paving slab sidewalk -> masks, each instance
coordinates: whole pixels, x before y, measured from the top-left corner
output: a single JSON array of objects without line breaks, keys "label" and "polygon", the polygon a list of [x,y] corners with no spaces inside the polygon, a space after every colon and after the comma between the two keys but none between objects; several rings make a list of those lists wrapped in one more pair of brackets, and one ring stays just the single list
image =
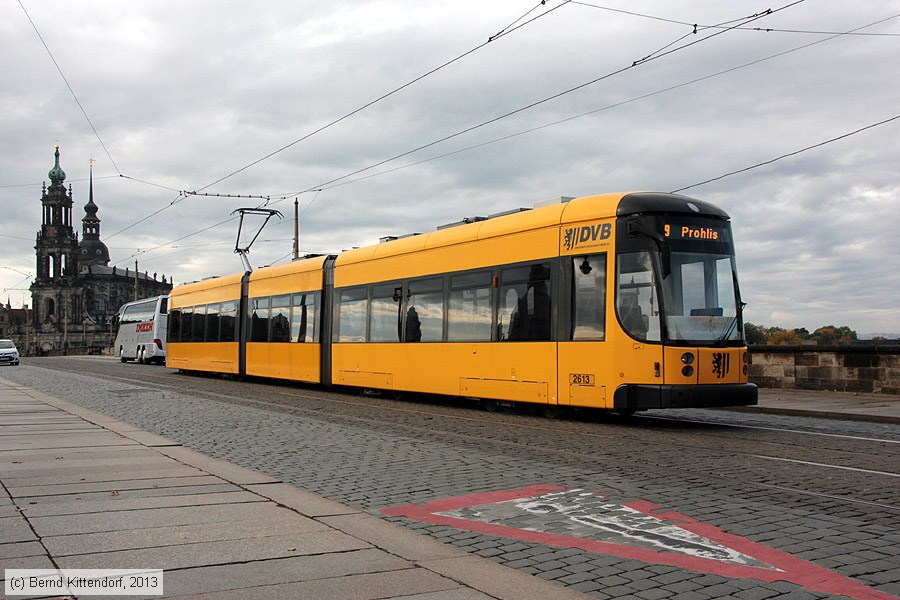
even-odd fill
[{"label": "paving slab sidewalk", "polygon": [[760,388],[758,405],[753,406],[728,408],[727,410],[812,417],[845,420],[864,421],[888,424],[900,424],[900,395],[888,394],[873,394],[825,391]]},{"label": "paving slab sidewalk", "polygon": [[511,600],[584,599],[584,594],[478,557],[248,469],[200,453],[107,416],[0,378],[0,565],[5,569],[163,569],[165,598],[271,598],[457,600],[507,599]]}]

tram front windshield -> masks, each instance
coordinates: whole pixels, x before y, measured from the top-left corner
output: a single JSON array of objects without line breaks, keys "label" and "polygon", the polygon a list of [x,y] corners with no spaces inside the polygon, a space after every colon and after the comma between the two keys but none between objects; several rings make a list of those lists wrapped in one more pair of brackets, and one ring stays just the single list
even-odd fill
[{"label": "tram front windshield", "polygon": [[625,244],[617,258],[617,312],[623,328],[633,337],[640,340],[675,345],[743,345],[734,255],[729,224],[725,221],[705,219],[701,217],[643,217],[647,232],[659,232],[653,238],[641,235],[644,239]]}]

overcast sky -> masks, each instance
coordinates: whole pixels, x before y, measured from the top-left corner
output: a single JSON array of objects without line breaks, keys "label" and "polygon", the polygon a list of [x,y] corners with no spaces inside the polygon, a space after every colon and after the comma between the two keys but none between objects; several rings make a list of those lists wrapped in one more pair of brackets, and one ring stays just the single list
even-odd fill
[{"label": "overcast sky", "polygon": [[[0,55],[4,56],[0,102],[0,300],[30,304],[41,196],[57,143],[75,202],[73,214],[80,237],[92,158],[102,240],[111,248],[112,264],[175,278],[176,283],[241,271],[230,212],[265,200],[183,195],[181,191],[270,197],[270,207],[284,212],[284,222],[268,224],[248,256],[255,267],[291,259],[294,197],[300,198],[300,252],[331,252],[377,242],[379,237],[425,231],[466,216],[489,214],[557,197],[634,190],[673,191],[777,158],[900,116],[900,1],[784,0],[780,3],[613,0],[581,3],[537,0],[177,2],[11,0],[0,4]],[[900,332],[900,123],[899,118],[769,164],[683,191],[723,207],[732,217],[747,321],[786,328],[848,325],[859,333]],[[311,136],[316,131],[459,56],[459,60]],[[446,141],[369,169],[374,165],[450,136]]]}]

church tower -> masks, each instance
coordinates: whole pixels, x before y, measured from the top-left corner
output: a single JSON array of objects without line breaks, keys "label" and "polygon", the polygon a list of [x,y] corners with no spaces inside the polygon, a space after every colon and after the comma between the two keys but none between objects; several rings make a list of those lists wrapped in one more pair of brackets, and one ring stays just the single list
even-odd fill
[{"label": "church tower", "polygon": [[120,306],[134,299],[166,294],[173,288],[164,275],[159,282],[156,274],[150,275],[112,266],[108,247],[100,240],[100,222],[97,205],[94,201],[92,167],[88,200],[84,207],[81,242],[73,226],[72,213],[74,201],[71,187],[67,190],[64,184],[66,175],[60,166],[60,154],[57,146],[55,153],[55,164],[49,173],[51,184],[42,190],[42,223],[36,241],[37,276],[31,286],[33,310],[31,314],[32,342],[28,353],[75,352],[101,352],[111,350],[115,333],[114,318]]},{"label": "church tower", "polygon": [[[56,290],[73,282],[77,273],[76,261],[78,240],[72,225],[72,213],[73,201],[71,187],[67,191],[64,185],[66,174],[60,166],[60,153],[57,145],[55,152],[55,164],[48,174],[51,182],[49,189],[45,184],[42,195],[42,224],[36,239],[36,278],[32,287],[32,292],[43,290]],[[35,305],[35,310],[42,313],[43,318],[55,319],[62,307],[58,293],[52,292],[42,296],[42,305]]]},{"label": "church tower", "polygon": [[44,186],[41,200],[43,209],[42,227],[37,236],[36,246],[37,254],[37,283],[48,283],[62,277],[72,277],[75,273],[74,259],[78,242],[72,226],[72,212],[73,202],[71,188],[67,191],[64,185],[66,174],[60,166],[60,153],[57,145],[55,152],[55,164],[48,174],[51,181],[50,188]]},{"label": "church tower", "polygon": [[77,259],[79,272],[86,267],[107,266],[110,261],[109,249],[100,239],[100,220],[97,216],[98,207],[94,202],[92,172],[91,164],[89,198],[88,203],[84,206],[85,214],[82,220],[82,240],[78,247]]}]

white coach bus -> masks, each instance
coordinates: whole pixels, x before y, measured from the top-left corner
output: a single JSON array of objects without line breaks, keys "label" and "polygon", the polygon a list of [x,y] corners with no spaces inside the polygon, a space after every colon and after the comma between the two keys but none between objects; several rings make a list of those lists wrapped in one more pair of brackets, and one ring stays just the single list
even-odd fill
[{"label": "white coach bus", "polygon": [[123,362],[134,360],[140,364],[154,362],[164,364],[167,328],[168,295],[161,295],[124,304],[117,313],[118,329],[114,345],[116,355]]}]

